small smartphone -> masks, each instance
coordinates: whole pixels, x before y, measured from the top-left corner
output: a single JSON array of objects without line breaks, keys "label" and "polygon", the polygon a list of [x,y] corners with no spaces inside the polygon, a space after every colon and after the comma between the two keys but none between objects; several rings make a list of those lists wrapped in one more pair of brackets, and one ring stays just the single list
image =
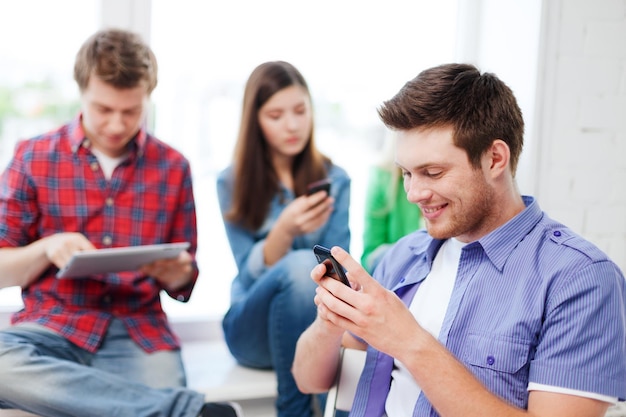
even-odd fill
[{"label": "small smartphone", "polygon": [[319,264],[323,263],[326,267],[326,275],[343,283],[349,287],[351,287],[348,279],[346,275],[343,267],[331,254],[329,249],[320,245],[316,245],[312,248]]},{"label": "small smartphone", "polygon": [[331,183],[330,179],[326,178],[326,179],[319,180],[309,184],[307,187],[307,195],[311,195],[319,191],[324,190],[326,191],[328,195],[330,195],[330,191]]}]

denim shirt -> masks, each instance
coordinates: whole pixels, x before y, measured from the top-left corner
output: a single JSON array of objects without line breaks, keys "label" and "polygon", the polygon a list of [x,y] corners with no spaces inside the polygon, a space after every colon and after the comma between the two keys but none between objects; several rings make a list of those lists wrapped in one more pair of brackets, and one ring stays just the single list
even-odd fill
[{"label": "denim shirt", "polygon": [[[233,281],[231,291],[231,303],[236,302],[252,283],[267,270],[268,266],[264,263],[263,248],[267,236],[285,207],[296,198],[293,192],[282,185],[280,190],[271,200],[269,212],[262,226],[257,230],[253,232],[234,223],[224,220],[226,234],[239,272]],[[331,196],[335,199],[334,210],[326,224],[314,232],[296,237],[292,245],[292,250],[305,249],[311,249],[316,243],[327,247],[336,246],[349,250],[350,240],[349,217],[350,193],[350,179],[346,171],[335,165],[329,165],[328,170],[328,176],[331,181]],[[217,190],[222,216],[231,208],[233,182],[233,170],[231,165],[220,173],[217,180]]]},{"label": "denim shirt", "polygon": [[[515,406],[525,409],[528,404],[528,384],[533,383],[594,393],[622,399],[626,397],[626,294],[624,276],[617,266],[599,249],[543,213],[533,198],[523,197],[527,208],[501,227],[463,248],[454,287],[438,340],[480,381],[492,392]],[[384,258],[374,274],[384,287],[393,290],[408,306],[420,284],[429,273],[434,258],[443,241],[432,239],[425,231],[418,231],[402,239]],[[384,414],[385,400],[390,387],[393,358],[369,347],[365,367],[360,379],[351,416],[380,416]],[[416,400],[413,417],[439,416],[422,392]]]}]

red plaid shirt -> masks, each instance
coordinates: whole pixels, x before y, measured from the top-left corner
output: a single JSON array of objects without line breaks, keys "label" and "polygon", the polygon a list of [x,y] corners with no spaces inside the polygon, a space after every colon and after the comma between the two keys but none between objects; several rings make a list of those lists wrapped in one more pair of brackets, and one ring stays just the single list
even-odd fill
[{"label": "red plaid shirt", "polygon": [[[113,172],[111,179],[106,179],[95,156],[91,152],[78,116],[74,121],[52,132],[18,144],[13,159],[0,178],[0,247],[20,247],[50,235],[63,232],[81,232],[98,248],[190,241],[189,252],[195,257],[197,238],[195,207],[189,163],[180,153],[140,129],[132,143],[129,155]],[[178,348],[179,343],[169,326],[158,295],[163,289],[154,278],[134,272],[110,273],[84,279],[56,279],[57,267],[51,266],[32,284],[21,290],[25,308],[13,315],[12,322],[36,322],[60,333],[74,344],[90,352],[97,351],[112,318],[118,318],[124,322],[132,339],[148,352]],[[169,292],[170,297],[187,302],[199,273],[196,267],[193,280],[187,287],[177,292]]]}]

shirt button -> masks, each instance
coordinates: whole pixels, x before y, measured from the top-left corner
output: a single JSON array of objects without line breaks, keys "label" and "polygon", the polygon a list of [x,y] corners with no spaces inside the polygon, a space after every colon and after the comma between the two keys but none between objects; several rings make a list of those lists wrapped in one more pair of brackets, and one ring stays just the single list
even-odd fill
[{"label": "shirt button", "polygon": [[96,162],[92,162],[90,165],[91,170],[93,171],[97,171],[99,168],[99,164]]},{"label": "shirt button", "polygon": [[111,302],[111,296],[107,295],[103,297],[103,302],[106,304],[110,304]]},{"label": "shirt button", "polygon": [[113,206],[114,202],[114,201],[112,197],[108,197],[105,201],[105,204],[110,207]]},{"label": "shirt button", "polygon": [[105,236],[102,240],[103,245],[107,246],[111,245],[112,241],[112,238],[109,236]]},{"label": "shirt button", "polygon": [[555,237],[559,237],[561,236],[561,232],[559,231],[554,231],[553,234]]},{"label": "shirt button", "polygon": [[493,366],[495,362],[495,358],[491,355],[487,357],[487,364],[491,366],[492,364]]}]

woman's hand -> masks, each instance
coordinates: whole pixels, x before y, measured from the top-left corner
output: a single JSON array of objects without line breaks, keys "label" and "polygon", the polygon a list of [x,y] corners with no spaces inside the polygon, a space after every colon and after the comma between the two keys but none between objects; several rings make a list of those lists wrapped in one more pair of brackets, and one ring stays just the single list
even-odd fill
[{"label": "woman's hand", "polygon": [[324,190],[311,195],[304,195],[297,198],[288,205],[283,211],[277,220],[276,226],[286,231],[292,238],[315,231],[324,225],[329,219],[333,209],[334,203],[334,198],[329,196]]},{"label": "woman's hand", "polygon": [[282,212],[266,238],[263,250],[265,264],[271,266],[283,257],[291,248],[294,238],[303,234],[312,232],[320,228],[328,221],[333,210],[334,198],[329,196],[325,191],[320,191],[314,194],[301,196],[290,203]]}]

